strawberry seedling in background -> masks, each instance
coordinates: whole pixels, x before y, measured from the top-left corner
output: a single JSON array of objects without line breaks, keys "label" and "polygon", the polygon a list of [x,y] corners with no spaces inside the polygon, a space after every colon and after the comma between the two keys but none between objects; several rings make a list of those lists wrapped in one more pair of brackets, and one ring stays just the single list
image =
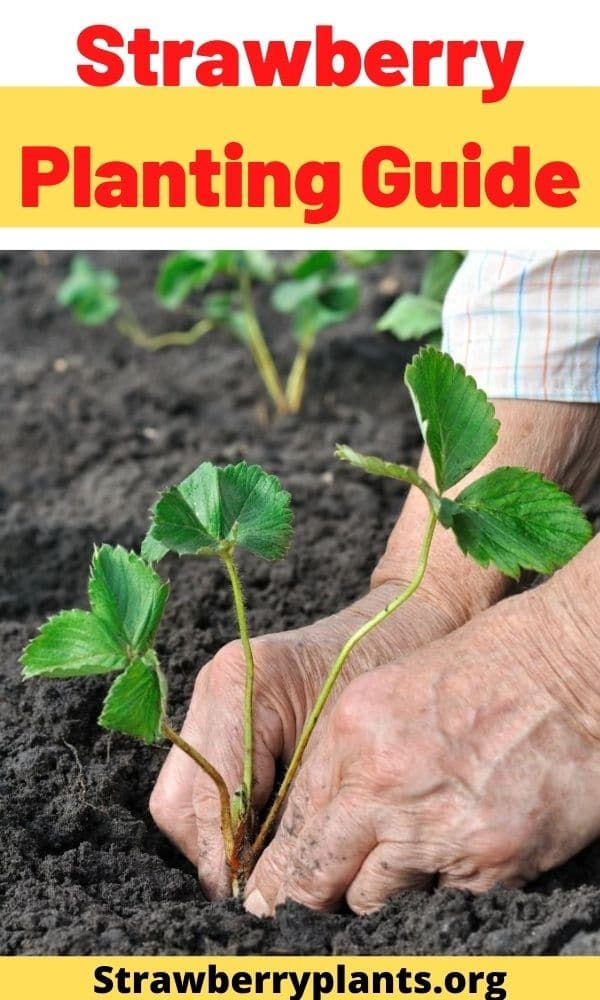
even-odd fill
[{"label": "strawberry seedling in background", "polygon": [[118,286],[118,278],[112,271],[94,268],[88,258],[82,255],[76,255],[71,262],[70,274],[60,286],[57,292],[57,300],[60,305],[70,309],[74,317],[84,326],[94,326],[101,325],[113,317],[122,306],[117,294]]},{"label": "strawberry seedling in background", "polygon": [[[293,264],[288,275],[279,282],[275,256],[266,251],[189,250],[170,253],[161,263],[154,290],[159,304],[169,311],[180,310],[195,293],[202,293],[193,324],[187,329],[151,335],[142,327],[129,304],[118,293],[118,279],[114,273],[96,268],[86,258],[76,255],[72,258],[70,274],[58,289],[57,300],[85,325],[100,325],[112,319],[118,332],[137,346],[149,351],[157,351],[168,347],[192,345],[212,330],[228,331],[250,351],[266,391],[278,414],[298,413],[304,396],[308,359],[316,338],[323,329],[346,321],[359,308],[360,282],[342,263],[363,269],[390,257],[390,251],[319,251],[307,254]],[[275,310],[291,314],[292,331],[296,344],[296,353],[287,379],[278,368],[263,330],[256,306],[254,291],[256,286],[274,285],[271,303]]]},{"label": "strawberry seedling in background", "polygon": [[353,267],[361,269],[386,262],[392,258],[394,251],[384,250],[346,250],[344,251],[339,251],[340,256]]},{"label": "strawberry seedling in background", "polygon": [[[205,462],[178,485],[165,490],[155,505],[141,555],[104,545],[94,553],[89,586],[90,611],[63,611],[43,625],[22,655],[24,677],[67,678],[117,672],[98,721],[101,725],[152,743],[163,735],[193,759],[214,781],[221,805],[221,829],[234,894],[242,887],[272,831],[317,722],[346,661],[360,641],[415,594],[425,576],[433,535],[438,524],[453,532],[462,551],[483,566],[492,564],[515,578],[523,568],[546,574],[567,563],[591,538],[591,525],[569,496],[539,474],[522,468],[500,467],[475,480],[451,499],[447,493],[479,465],[496,443],[499,427],[492,404],[460,365],[431,347],[422,349],[406,369],[405,378],[435,471],[435,483],[426,482],[416,469],[358,453],[347,446],[337,446],[338,457],[371,474],[391,477],[420,489],[430,509],[419,558],[412,581],[347,640],[335,660],[303,728],[282,781],[262,822],[258,825],[252,809],[254,732],[253,705],[255,666],[235,554],[239,547],[270,561],[284,556],[291,536],[290,498],[275,477],[243,462],[223,469]],[[231,796],[223,777],[209,761],[170,727],[166,715],[166,683],[153,642],[168,598],[168,588],[152,566],[169,552],[184,556],[219,558],[229,578],[246,669],[239,785]]]},{"label": "strawberry seedling in background", "polygon": [[292,269],[290,277],[275,286],[271,300],[275,309],[281,312],[291,314],[293,333],[298,345],[297,350],[286,385],[286,396],[289,412],[298,412],[301,406],[305,388],[308,361],[317,336],[327,328],[345,321],[357,311],[360,300],[360,283],[355,275],[341,269],[338,255],[331,251],[315,251],[302,258]]},{"label": "strawberry seedling in background", "polygon": [[440,339],[442,327],[442,307],[448,289],[465,256],[461,251],[443,250],[432,253],[425,268],[418,294],[406,293],[397,298],[380,318],[375,326],[378,331],[389,331],[398,339],[403,341],[428,337],[433,341]]}]

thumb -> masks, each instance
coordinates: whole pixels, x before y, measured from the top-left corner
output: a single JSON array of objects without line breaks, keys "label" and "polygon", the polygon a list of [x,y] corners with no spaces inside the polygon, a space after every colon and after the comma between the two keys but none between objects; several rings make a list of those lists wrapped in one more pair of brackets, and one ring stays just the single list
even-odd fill
[{"label": "thumb", "polygon": [[245,905],[247,910],[257,916],[265,916],[272,913],[292,855],[296,844],[297,837],[302,833],[305,823],[315,812],[301,771],[285,808],[283,816],[272,843],[265,849],[247,883]]},{"label": "thumb", "polygon": [[333,910],[342,901],[350,884],[376,842],[376,835],[367,813],[360,808],[355,794],[342,789],[334,799],[305,826],[297,841],[293,855],[289,861],[285,878],[279,889],[276,905],[290,899],[316,910]]},{"label": "thumb", "polygon": [[[221,803],[215,783],[205,772],[197,768],[194,782],[193,805],[196,828],[196,854],[199,879],[204,892],[210,898],[220,898],[231,895],[230,874],[227,865],[221,825]],[[259,709],[255,714],[255,724],[257,728],[253,757],[254,783],[252,793],[252,803],[254,810],[259,810],[269,798],[274,784],[276,761],[279,751],[280,742],[278,721],[267,715],[266,709]],[[234,732],[213,741],[213,745],[217,751],[213,764],[225,779],[231,797],[240,784],[242,765],[241,734],[234,726]]]}]

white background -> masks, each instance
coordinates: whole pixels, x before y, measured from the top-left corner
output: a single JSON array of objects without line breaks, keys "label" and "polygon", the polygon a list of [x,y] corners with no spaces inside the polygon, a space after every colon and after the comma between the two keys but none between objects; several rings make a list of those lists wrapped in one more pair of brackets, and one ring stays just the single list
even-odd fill
[{"label": "white background", "polygon": [[[525,45],[513,85],[600,85],[597,20],[591,0],[569,0],[568,4],[523,0],[368,0],[365,4],[350,0],[302,0],[298,5],[279,0],[224,0],[199,3],[192,0],[97,0],[74,3],[43,0],[22,0],[5,6],[0,41],[0,86],[18,85],[83,86],[77,75],[76,36],[85,25],[102,22],[117,27],[126,38],[134,26],[150,28],[157,38],[225,39],[238,44],[245,39],[312,39],[315,24],[333,23],[336,37],[348,37],[364,51],[372,41],[388,37],[409,48],[414,39],[524,39]],[[309,229],[243,230],[114,229],[0,230],[0,245],[6,248],[60,248],[119,247],[164,249],[203,246],[239,246],[272,248],[333,247],[407,248],[457,246],[465,248],[506,244],[533,246],[550,244],[593,249],[600,245],[600,230],[453,230],[449,229],[349,230],[313,227]],[[473,60],[465,81],[474,86],[487,84],[489,78],[483,63]],[[314,79],[311,62],[307,64],[305,80],[308,85]],[[433,81],[441,82],[442,60]],[[122,83],[133,83],[129,72]]]},{"label": "white background", "polygon": [[[365,50],[371,42],[388,37],[409,47],[414,39],[524,39],[526,43],[515,81],[517,85],[600,85],[600,60],[598,56],[600,22],[594,0],[570,0],[560,3],[549,0],[340,0],[300,0],[299,4],[283,0],[144,0],[82,0],[78,3],[42,0],[5,0],[0,37],[0,85],[81,85],[76,72],[77,61],[76,38],[82,27],[96,23],[111,24],[125,36],[136,26],[150,28],[157,39],[170,38],[204,41],[218,37],[238,44],[245,39],[312,39],[315,24],[333,23],[336,36],[348,38]],[[468,70],[466,84],[480,84],[486,81],[485,67],[474,61]],[[310,83],[310,62],[305,80]],[[122,82],[132,83],[130,75]]]}]

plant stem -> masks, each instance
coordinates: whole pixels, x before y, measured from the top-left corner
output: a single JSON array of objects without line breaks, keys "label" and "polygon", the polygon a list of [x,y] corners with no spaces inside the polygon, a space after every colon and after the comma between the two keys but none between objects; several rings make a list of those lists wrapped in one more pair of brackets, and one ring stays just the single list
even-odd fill
[{"label": "plant stem", "polygon": [[286,386],[286,399],[289,412],[294,413],[298,413],[301,406],[306,384],[307,366],[312,344],[312,339],[305,339],[300,345],[295,356],[291,367]]},{"label": "plant stem", "polygon": [[194,343],[212,329],[214,325],[212,321],[207,319],[200,319],[188,331],[175,331],[154,335],[147,334],[140,325],[131,310],[127,306],[123,312],[115,321],[118,332],[137,346],[151,352],[172,346],[188,346]]},{"label": "plant stem", "polygon": [[[229,791],[222,776],[202,754],[194,748],[180,735],[171,728],[164,719],[161,724],[161,729],[164,736],[185,753],[208,774],[215,784],[219,795],[221,820],[221,827],[227,862],[231,866],[234,850],[234,838],[231,815]],[[235,879],[232,879],[232,886],[235,896]]]},{"label": "plant stem", "polygon": [[373,629],[407,601],[419,587],[425,574],[434,531],[437,521],[435,514],[431,511],[429,518],[415,573],[407,587],[372,618],[353,633],[343,646],[330,671],[323,685],[313,708],[306,722],[285,774],[284,778],[268,813],[252,846],[251,853],[251,861],[255,862],[262,850],[286,797],[287,793],[299,767],[308,742],[336,681],[348,656],[360,641]]},{"label": "plant stem", "polygon": [[266,389],[279,414],[284,414],[288,412],[288,406],[279,375],[271,352],[264,338],[256,312],[252,292],[251,280],[246,270],[237,273],[244,316],[247,324],[250,349]]},{"label": "plant stem", "polygon": [[241,582],[232,556],[228,553],[224,553],[221,557],[228,573],[232,589],[235,609],[240,637],[245,660],[245,685],[243,715],[243,766],[242,789],[243,800],[242,822],[251,807],[253,783],[253,698],[255,667],[251,645]]}]

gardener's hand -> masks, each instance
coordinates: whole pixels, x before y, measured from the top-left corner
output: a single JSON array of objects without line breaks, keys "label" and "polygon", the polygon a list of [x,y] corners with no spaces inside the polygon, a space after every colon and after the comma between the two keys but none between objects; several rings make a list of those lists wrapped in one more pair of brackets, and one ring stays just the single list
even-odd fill
[{"label": "gardener's hand", "polygon": [[517,886],[570,857],[600,833],[600,677],[597,660],[597,639],[600,629],[596,582],[600,565],[599,537],[568,566],[537,590],[502,602],[450,636],[402,661],[355,679],[344,691],[329,719],[320,744],[309,753],[295,783],[280,828],[255,869],[248,886],[247,907],[263,916],[288,897],[319,910],[333,908],[345,898],[355,913],[373,912],[397,889],[423,885],[438,874],[442,884],[479,892],[499,882]]},{"label": "gardener's hand", "polygon": [[[303,629],[254,639],[252,644],[256,665],[254,700],[255,772],[254,802],[257,810],[266,802],[272,790],[277,760],[288,761],[308,712],[338,651],[350,634],[403,587],[399,582],[381,585],[350,609]],[[209,896],[228,894],[229,888],[221,838],[218,800],[212,780],[177,748],[171,749],[151,797],[150,808],[156,822],[198,868],[201,884]],[[239,786],[242,767],[242,711],[246,664],[238,642],[226,646],[199,672],[182,735],[220,771],[232,792]],[[397,615],[390,627],[381,630],[361,647],[360,655],[349,659],[343,682],[389,659],[399,649],[410,650],[452,630],[461,620],[457,606],[456,617],[441,610],[439,597],[426,589],[412,604]],[[314,735],[318,742],[321,723]],[[325,717],[333,706],[333,698]]]}]

